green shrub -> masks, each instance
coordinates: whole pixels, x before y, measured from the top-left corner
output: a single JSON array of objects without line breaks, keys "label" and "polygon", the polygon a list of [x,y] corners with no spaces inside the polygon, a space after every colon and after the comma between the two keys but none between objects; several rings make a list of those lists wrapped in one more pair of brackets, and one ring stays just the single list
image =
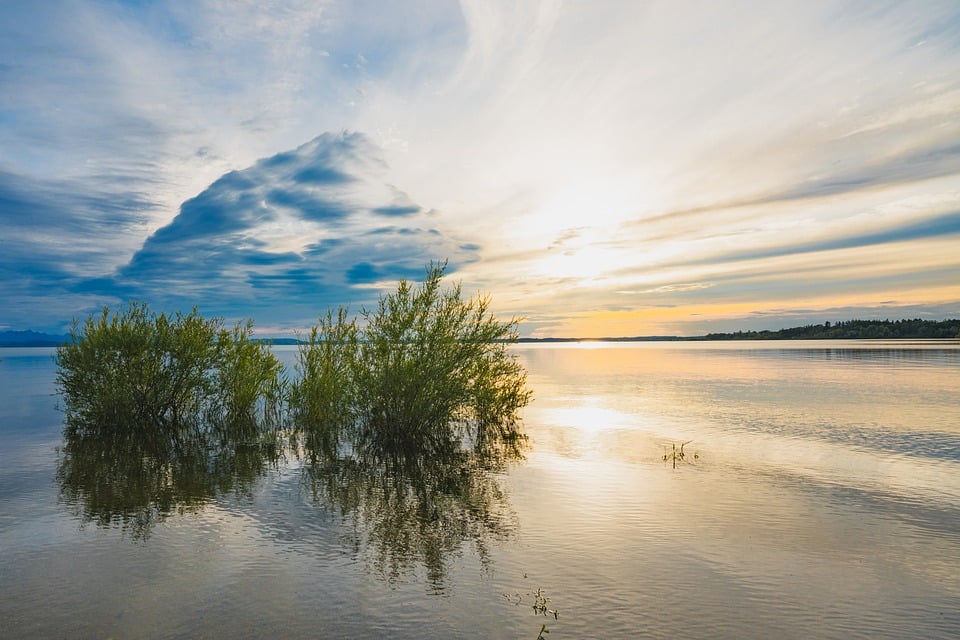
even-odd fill
[{"label": "green shrub", "polygon": [[199,412],[213,391],[208,374],[216,363],[215,336],[220,327],[219,321],[203,320],[195,308],[188,316],[178,313],[172,317],[151,313],[146,305],[134,302],[113,314],[106,306],[99,316],[89,316],[84,323],[75,322],[70,332],[70,339],[57,349],[56,360],[58,367],[57,382],[65,400],[68,419],[91,423],[157,422],[167,420],[178,422]]},{"label": "green shrub", "polygon": [[308,445],[310,450],[332,450],[353,424],[357,415],[357,396],[355,386],[359,333],[355,320],[347,320],[347,310],[339,307],[335,317],[331,310],[312,328],[308,337],[299,344],[297,366],[300,376],[291,386],[289,403],[294,422],[307,431],[307,437],[312,439]]},{"label": "green shrub", "polygon": [[464,300],[460,285],[440,287],[447,263],[429,264],[422,284],[414,286],[403,279],[394,293],[381,296],[375,309],[361,311],[359,323],[342,308],[326,313],[299,348],[297,367],[301,376],[290,386],[287,400],[283,367],[266,344],[252,340],[252,322],[240,323],[228,331],[220,319],[204,320],[195,308],[188,314],[155,314],[143,303],[132,303],[112,313],[107,309],[73,326],[69,341],[57,349],[58,385],[65,400],[68,423],[101,429],[107,426],[143,431],[150,425],[205,428],[231,442],[256,442],[261,425],[283,425],[285,401],[296,426],[311,440],[308,449],[333,450],[348,436],[350,445],[374,452],[400,452],[410,455],[429,455],[457,450],[469,443],[478,445],[495,438],[499,442],[523,439],[517,427],[517,412],[530,401],[525,372],[507,346],[517,340],[517,319],[502,323],[490,314],[488,296]]},{"label": "green shrub", "polygon": [[249,320],[244,323],[239,323],[231,330],[220,329],[216,339],[216,368],[213,378],[213,385],[216,390],[215,399],[215,409],[220,419],[232,424],[240,423],[255,424],[258,419],[258,409],[263,410],[259,417],[265,423],[277,423],[281,420],[280,411],[284,395],[285,382],[282,363],[271,353],[269,343],[254,341],[252,337],[253,323]]},{"label": "green shrub", "polygon": [[381,296],[375,310],[361,310],[363,330],[340,309],[335,318],[330,312],[313,331],[300,353],[301,377],[290,400],[301,425],[324,429],[350,427],[357,438],[354,444],[386,451],[429,454],[460,447],[465,439],[477,442],[494,434],[500,437],[521,437],[516,427],[516,412],[530,401],[531,393],[525,389],[525,370],[507,350],[507,343],[515,342],[517,321],[499,322],[489,312],[489,298],[480,296],[464,301],[459,283],[445,290],[440,287],[447,263],[429,264],[423,284],[415,287],[403,279],[394,293]]},{"label": "green shrub", "polygon": [[145,429],[150,425],[196,425],[207,418],[216,417],[228,422],[251,421],[258,403],[273,407],[280,402],[282,366],[264,345],[251,341],[252,324],[239,324],[231,331],[225,330],[221,319],[203,319],[195,307],[189,314],[155,314],[145,304],[133,302],[113,313],[105,307],[98,316],[90,316],[82,323],[74,322],[68,341],[56,349],[57,383],[64,399],[68,421],[78,428],[102,429],[112,427]]}]

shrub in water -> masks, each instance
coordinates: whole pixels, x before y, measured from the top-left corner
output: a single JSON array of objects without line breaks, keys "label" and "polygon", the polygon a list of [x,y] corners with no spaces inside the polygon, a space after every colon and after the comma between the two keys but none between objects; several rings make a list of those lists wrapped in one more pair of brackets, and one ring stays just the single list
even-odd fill
[{"label": "shrub in water", "polygon": [[[440,287],[447,263],[429,264],[423,282],[416,287],[402,280],[394,293],[381,296],[375,309],[362,311],[359,323],[342,308],[327,312],[300,347],[298,358],[299,379],[290,386],[289,409],[296,424],[312,439],[311,450],[336,448],[347,436],[351,445],[367,450],[422,455],[446,452],[492,440],[503,443],[523,439],[516,422],[518,411],[529,402],[531,394],[525,387],[525,372],[507,347],[517,339],[517,321],[500,322],[489,313],[489,297],[463,298],[460,285]],[[57,349],[58,384],[65,400],[68,421],[84,428],[116,426],[143,431],[150,425],[189,427],[203,424],[214,431],[228,429],[230,442],[254,441],[262,424],[280,425],[286,387],[282,366],[266,344],[253,341],[250,321],[225,330],[221,319],[204,320],[195,309],[188,314],[154,314],[144,304],[133,303],[113,313],[108,309],[73,325],[69,341]]]},{"label": "shrub in water", "polygon": [[395,293],[382,295],[375,310],[362,310],[363,330],[340,309],[336,317],[329,313],[314,330],[300,353],[301,378],[291,398],[297,415],[308,418],[314,426],[347,425],[355,431],[357,445],[381,450],[428,453],[459,448],[465,439],[478,442],[492,435],[517,439],[516,412],[528,403],[531,395],[525,388],[525,372],[506,347],[517,339],[517,321],[499,322],[489,312],[489,298],[480,296],[464,301],[459,283],[445,290],[440,287],[447,263],[429,264],[424,282],[416,287],[402,279]]},{"label": "shrub in water", "polygon": [[331,310],[312,328],[308,337],[300,342],[297,365],[300,377],[291,385],[289,403],[293,419],[306,433],[310,450],[333,451],[342,437],[352,425],[357,414],[355,386],[359,333],[355,320],[347,320],[347,309],[339,308],[335,316]]},{"label": "shrub in water", "polygon": [[134,425],[181,424],[216,415],[231,420],[252,416],[254,408],[261,399],[278,402],[279,378],[282,367],[265,346],[251,341],[251,324],[239,325],[232,331],[223,330],[221,319],[203,319],[195,308],[188,314],[169,315],[152,313],[145,304],[133,302],[112,314],[107,307],[97,316],[90,315],[84,323],[74,322],[68,341],[56,350],[57,382],[65,401],[68,422],[99,429],[112,425]]},{"label": "shrub in water", "polygon": [[270,350],[269,344],[252,340],[253,322],[248,321],[237,325],[231,330],[220,329],[216,341],[216,369],[213,376],[213,385],[216,390],[214,408],[218,417],[230,424],[255,424],[257,420],[257,409],[262,407],[262,419],[264,423],[278,424],[281,420],[280,411],[283,400],[285,385],[282,364]]},{"label": "shrub in water", "polygon": [[331,310],[311,329],[308,338],[301,339],[297,359],[297,367],[301,376],[290,388],[290,404],[295,419],[299,424],[313,429],[336,430],[351,422],[356,413],[356,399],[354,391],[354,381],[359,335],[356,322],[347,318],[347,309],[339,308],[335,317]]}]

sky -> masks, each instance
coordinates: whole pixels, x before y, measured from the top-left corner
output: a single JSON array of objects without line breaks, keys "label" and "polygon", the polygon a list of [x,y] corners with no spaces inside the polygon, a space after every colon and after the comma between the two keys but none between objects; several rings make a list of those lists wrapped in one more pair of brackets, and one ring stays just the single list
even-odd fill
[{"label": "sky", "polygon": [[402,278],[418,280],[431,260],[448,260],[447,276],[469,294],[489,295],[498,318],[521,317],[524,336],[700,335],[713,331],[779,328],[841,319],[960,318],[960,4],[954,0],[893,2],[641,1],[353,0],[46,0],[0,3],[0,329],[63,332],[73,319],[136,299],[165,312],[198,307],[204,316],[254,320],[259,334],[287,337],[312,325],[330,306],[370,307]]}]

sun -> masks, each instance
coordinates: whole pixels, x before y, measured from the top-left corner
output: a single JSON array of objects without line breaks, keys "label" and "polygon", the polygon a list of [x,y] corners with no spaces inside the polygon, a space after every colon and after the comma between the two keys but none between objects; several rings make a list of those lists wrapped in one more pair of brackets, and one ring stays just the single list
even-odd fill
[{"label": "sun", "polygon": [[551,251],[534,262],[529,268],[533,276],[547,278],[575,279],[585,283],[601,278],[628,263],[623,250],[604,246],[605,238],[597,237],[601,234],[585,232],[575,246]]},{"label": "sun", "polygon": [[523,219],[521,231],[547,251],[530,266],[532,275],[554,278],[577,278],[585,281],[597,278],[630,263],[634,258],[620,242],[623,224],[652,206],[652,193],[636,175],[630,179],[601,176],[581,177],[577,180],[559,185],[544,196],[538,206]]}]

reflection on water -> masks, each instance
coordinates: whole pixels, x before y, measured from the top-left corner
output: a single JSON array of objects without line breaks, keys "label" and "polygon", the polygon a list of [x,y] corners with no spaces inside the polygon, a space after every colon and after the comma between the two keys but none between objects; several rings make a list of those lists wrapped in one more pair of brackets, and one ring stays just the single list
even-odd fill
[{"label": "reflection on water", "polygon": [[[524,347],[520,352],[539,400],[525,414],[534,452],[519,476],[532,475],[554,490],[544,502],[516,504],[525,535],[554,542],[551,532],[529,525],[549,516],[563,520],[569,546],[588,548],[588,560],[566,568],[577,575],[603,574],[583,588],[553,574],[577,615],[589,610],[632,621],[648,637],[936,637],[955,637],[960,630],[960,407],[960,344],[934,346],[815,343],[778,343]],[[695,463],[676,466],[662,460],[664,450],[687,440],[686,450],[700,454]],[[591,629],[569,618],[564,627],[589,636]],[[695,627],[679,623],[679,618],[698,621]]]},{"label": "reflection on water", "polygon": [[[960,626],[960,345],[921,343],[777,343],[578,345],[522,345],[515,351],[528,369],[535,400],[523,413],[530,444],[520,461],[514,451],[465,447],[452,457],[422,460],[376,455],[304,435],[271,449],[265,437],[253,448],[247,436],[133,443],[92,434],[64,434],[51,396],[54,369],[49,358],[0,355],[0,616],[12,637],[211,637],[290,636],[348,638],[535,637],[545,618],[503,596],[547,592],[560,617],[546,620],[552,638],[957,638]],[[665,449],[687,442],[683,464],[663,460]]]},{"label": "reflection on water", "polygon": [[564,455],[604,455],[631,462],[643,461],[671,444],[690,440],[705,463],[798,475],[805,478],[915,495],[921,492],[960,503],[960,492],[955,463],[960,460],[960,406],[955,397],[960,385],[960,349],[955,343],[938,348],[895,345],[882,349],[862,345],[834,347],[827,343],[803,343],[788,347],[780,343],[698,344],[681,346],[525,349],[521,353],[541,400],[525,414],[539,445],[551,447]]},{"label": "reflection on water", "polygon": [[248,421],[194,424],[156,423],[91,424],[72,420],[67,425],[56,474],[62,500],[82,523],[106,528],[117,527],[136,540],[146,541],[154,527],[171,517],[200,513],[205,507],[230,495],[251,501],[260,482],[281,469],[302,475],[299,487],[323,513],[336,513],[348,535],[347,545],[365,556],[376,573],[392,583],[423,568],[432,587],[442,591],[446,564],[468,544],[483,565],[489,563],[489,544],[508,539],[517,526],[499,479],[509,463],[522,459],[523,440],[486,438],[425,457],[364,446],[345,437],[333,439],[327,431],[281,429]]},{"label": "reflection on water", "polygon": [[514,446],[487,444],[480,450],[464,450],[429,459],[363,454],[318,456],[316,451],[307,451],[310,462],[304,469],[305,484],[315,504],[326,510],[334,510],[346,521],[357,549],[368,551],[377,574],[393,582],[422,566],[426,571],[429,584],[442,589],[447,561],[461,553],[465,543],[469,543],[482,564],[490,562],[489,544],[507,539],[516,528],[515,519],[497,474],[507,462],[520,455]]},{"label": "reflection on water", "polygon": [[64,442],[56,473],[62,501],[71,507],[82,523],[93,523],[101,527],[118,526],[136,539],[146,539],[155,525],[173,514],[195,513],[218,496],[229,493],[250,496],[256,481],[277,464],[281,454],[278,434],[263,434],[249,424],[219,425],[214,428],[202,429],[191,426],[175,429],[169,424],[68,425],[64,433]]}]

